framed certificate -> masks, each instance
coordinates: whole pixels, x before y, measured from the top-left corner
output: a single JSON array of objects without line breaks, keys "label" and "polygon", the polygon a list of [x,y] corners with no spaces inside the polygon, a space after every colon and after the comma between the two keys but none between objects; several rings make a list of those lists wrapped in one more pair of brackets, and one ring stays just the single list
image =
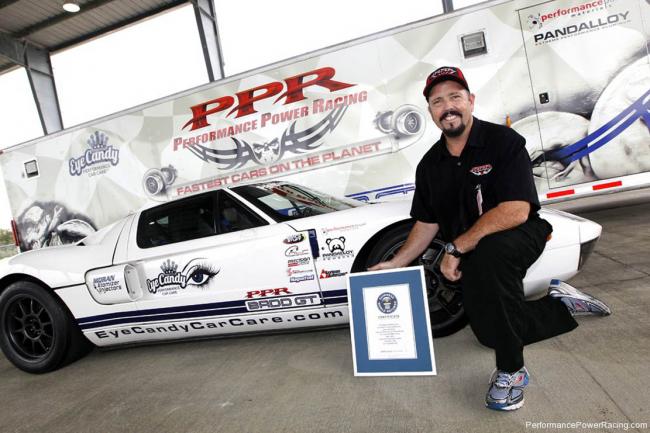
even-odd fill
[{"label": "framed certificate", "polygon": [[358,273],[348,275],[348,298],[354,370],[355,376],[408,375],[435,375],[436,371],[423,267],[419,266],[399,269]]}]

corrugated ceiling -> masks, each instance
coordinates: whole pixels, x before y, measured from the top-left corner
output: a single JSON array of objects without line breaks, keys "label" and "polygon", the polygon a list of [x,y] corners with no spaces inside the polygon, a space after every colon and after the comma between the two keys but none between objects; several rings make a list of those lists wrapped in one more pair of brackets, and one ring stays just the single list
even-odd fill
[{"label": "corrugated ceiling", "polygon": [[[188,0],[79,0],[75,1],[82,9],[76,13],[69,13],[62,9],[63,0],[0,0],[0,32],[16,40],[25,41],[49,51],[56,51],[87,40],[107,32],[112,31],[168,9],[188,2]],[[14,63],[0,54],[0,73],[14,67]]]}]

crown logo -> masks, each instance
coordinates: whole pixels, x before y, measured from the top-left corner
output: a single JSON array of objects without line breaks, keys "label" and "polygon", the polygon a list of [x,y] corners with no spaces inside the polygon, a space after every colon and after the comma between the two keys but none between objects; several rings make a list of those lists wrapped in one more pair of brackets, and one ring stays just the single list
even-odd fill
[{"label": "crown logo", "polygon": [[106,147],[108,142],[108,136],[105,134],[97,131],[92,134],[87,141],[88,146],[92,149],[101,149]]},{"label": "crown logo", "polygon": [[162,263],[161,268],[162,272],[165,274],[175,274],[177,270],[178,266],[176,263],[168,259],[167,261]]}]

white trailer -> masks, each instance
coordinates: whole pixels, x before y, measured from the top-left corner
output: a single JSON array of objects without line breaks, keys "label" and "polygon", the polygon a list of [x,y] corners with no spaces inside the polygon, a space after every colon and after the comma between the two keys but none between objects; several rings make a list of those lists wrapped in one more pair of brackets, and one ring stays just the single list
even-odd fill
[{"label": "white trailer", "polygon": [[430,18],[256,69],[6,149],[0,157],[20,245],[23,250],[72,242],[146,205],[219,187],[279,178],[361,200],[385,200],[403,197],[413,191],[415,165],[441,133],[430,120],[421,91],[426,76],[438,66],[453,65],[462,68],[476,97],[475,116],[492,122],[510,125],[525,136],[541,201],[545,202],[649,186],[650,168],[648,29],[650,6],[647,0],[496,0],[445,15]]}]

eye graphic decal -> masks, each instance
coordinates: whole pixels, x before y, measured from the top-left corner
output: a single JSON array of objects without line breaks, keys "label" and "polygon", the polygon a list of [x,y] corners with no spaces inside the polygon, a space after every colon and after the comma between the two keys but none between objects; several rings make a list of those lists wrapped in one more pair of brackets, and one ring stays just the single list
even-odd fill
[{"label": "eye graphic decal", "polygon": [[204,259],[194,259],[186,267],[183,274],[187,276],[187,286],[196,286],[202,288],[208,285],[212,278],[220,272],[220,269],[207,262],[202,261],[198,262],[196,261]]}]

